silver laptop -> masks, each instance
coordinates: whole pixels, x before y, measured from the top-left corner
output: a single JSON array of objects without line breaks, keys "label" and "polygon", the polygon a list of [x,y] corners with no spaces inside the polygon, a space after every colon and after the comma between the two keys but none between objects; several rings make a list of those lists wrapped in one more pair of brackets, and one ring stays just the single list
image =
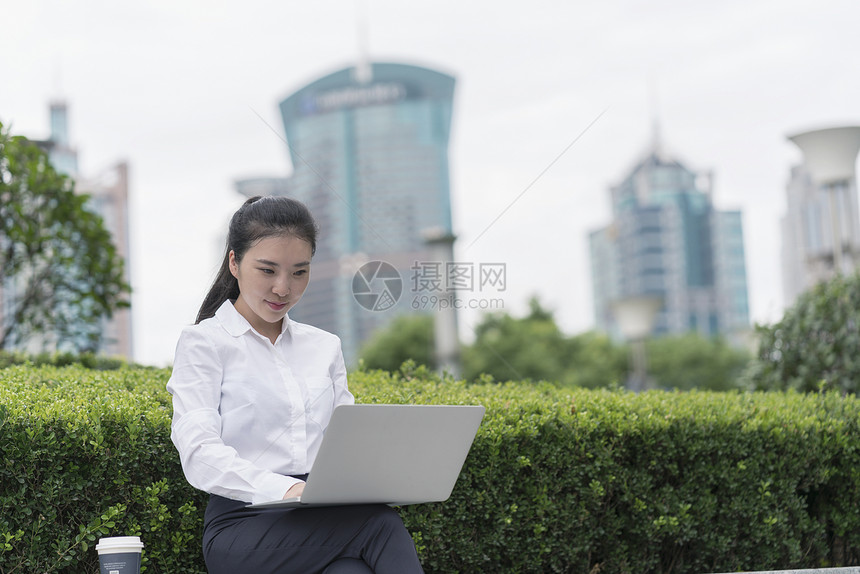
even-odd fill
[{"label": "silver laptop", "polygon": [[401,505],[444,501],[450,496],[484,414],[484,406],[412,405],[361,404],[338,406],[334,411],[301,497],[255,504],[248,508],[325,506],[373,503]]}]

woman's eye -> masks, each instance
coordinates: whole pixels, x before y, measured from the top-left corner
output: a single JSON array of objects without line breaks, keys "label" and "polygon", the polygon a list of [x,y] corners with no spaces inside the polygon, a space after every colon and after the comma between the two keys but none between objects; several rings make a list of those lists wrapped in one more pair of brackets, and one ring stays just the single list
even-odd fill
[{"label": "woman's eye", "polygon": [[263,268],[259,269],[265,274],[272,274],[275,272],[271,269]]},{"label": "woman's eye", "polygon": [[306,269],[302,269],[295,272],[294,275],[298,277],[305,275],[308,271]]}]

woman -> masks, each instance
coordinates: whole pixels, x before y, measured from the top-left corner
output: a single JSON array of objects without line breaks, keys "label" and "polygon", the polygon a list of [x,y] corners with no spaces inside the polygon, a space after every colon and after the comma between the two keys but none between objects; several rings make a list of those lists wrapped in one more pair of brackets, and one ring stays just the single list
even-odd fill
[{"label": "woman", "polygon": [[300,495],[334,407],[355,402],[349,391],[339,338],[327,332],[289,320],[288,312],[307,289],[318,229],[310,213],[302,203],[282,196],[250,199],[232,216],[223,264],[198,313],[196,324],[183,330],[177,346],[172,375],[167,387],[173,398],[172,439],[179,452],[184,473],[190,484],[210,494],[203,534],[204,557],[210,574],[302,572],[399,574],[422,571],[413,542],[398,515],[384,504],[307,509],[248,510],[245,505]]}]

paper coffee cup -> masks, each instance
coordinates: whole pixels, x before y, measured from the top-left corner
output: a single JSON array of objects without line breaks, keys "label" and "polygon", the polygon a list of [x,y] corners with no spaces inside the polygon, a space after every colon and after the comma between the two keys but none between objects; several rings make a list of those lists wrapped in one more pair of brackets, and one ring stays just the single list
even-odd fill
[{"label": "paper coffee cup", "polygon": [[99,555],[100,569],[100,574],[139,574],[141,553],[144,546],[139,537],[133,536],[101,538],[95,548]]}]

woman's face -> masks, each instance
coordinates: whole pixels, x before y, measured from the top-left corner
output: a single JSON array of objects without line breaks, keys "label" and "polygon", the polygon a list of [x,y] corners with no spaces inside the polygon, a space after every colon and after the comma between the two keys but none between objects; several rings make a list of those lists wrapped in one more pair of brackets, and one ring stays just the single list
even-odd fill
[{"label": "woman's face", "polygon": [[312,250],[309,242],[291,235],[263,238],[249,248],[240,263],[232,250],[229,254],[230,271],[238,281],[240,294],[235,304],[236,310],[260,333],[274,339],[280,334],[282,321],[287,312],[299,301],[308,285]]}]

